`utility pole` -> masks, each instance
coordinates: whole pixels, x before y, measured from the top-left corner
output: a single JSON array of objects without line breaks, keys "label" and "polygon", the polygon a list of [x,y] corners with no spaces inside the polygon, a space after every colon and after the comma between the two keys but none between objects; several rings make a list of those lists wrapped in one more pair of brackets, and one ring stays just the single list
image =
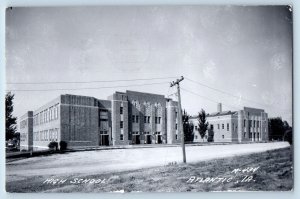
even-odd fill
[{"label": "utility pole", "polygon": [[183,163],[186,163],[186,154],[185,150],[184,135],[182,119],[182,113],[181,104],[180,87],[179,83],[184,80],[184,78],[182,75],[181,78],[176,80],[175,82],[173,81],[171,82],[170,87],[177,85],[178,104],[178,119],[179,133],[181,133],[181,142],[183,157]]}]

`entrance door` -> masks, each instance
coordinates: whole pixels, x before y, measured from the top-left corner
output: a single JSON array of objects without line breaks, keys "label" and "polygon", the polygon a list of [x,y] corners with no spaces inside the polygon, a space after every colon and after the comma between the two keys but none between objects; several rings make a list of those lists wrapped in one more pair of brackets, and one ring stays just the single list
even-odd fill
[{"label": "entrance door", "polygon": [[156,135],[156,142],[157,144],[161,144],[162,142],[161,135]]},{"label": "entrance door", "polygon": [[145,135],[145,138],[146,144],[151,144],[151,135]]},{"label": "entrance door", "polygon": [[105,134],[100,134],[99,145],[102,146],[109,146],[109,135]]},{"label": "entrance door", "polygon": [[132,135],[132,144],[140,144],[140,135]]}]

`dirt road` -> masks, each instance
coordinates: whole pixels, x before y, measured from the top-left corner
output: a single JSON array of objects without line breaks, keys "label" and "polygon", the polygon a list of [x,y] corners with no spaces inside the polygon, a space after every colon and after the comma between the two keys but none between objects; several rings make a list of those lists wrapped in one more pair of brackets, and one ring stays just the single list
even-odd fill
[{"label": "dirt road", "polygon": [[[141,169],[149,167],[166,165],[172,162],[182,163],[182,152],[180,147],[159,147],[157,148],[141,148],[109,150],[89,151],[77,152],[40,157],[36,157],[14,161],[6,164],[7,177],[7,181],[12,181],[29,177],[38,176],[55,176],[78,175],[89,175],[107,173],[112,173],[120,171]],[[278,142],[274,143],[264,143],[242,144],[222,145],[200,146],[186,146],[187,162],[189,163],[202,161],[217,158],[221,158],[252,153],[261,152],[269,150],[287,147],[290,145],[286,142]]]}]

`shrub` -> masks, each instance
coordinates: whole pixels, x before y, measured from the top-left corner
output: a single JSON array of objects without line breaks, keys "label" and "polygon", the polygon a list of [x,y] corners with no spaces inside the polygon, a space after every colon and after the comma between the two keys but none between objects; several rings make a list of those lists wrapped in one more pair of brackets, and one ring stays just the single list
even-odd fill
[{"label": "shrub", "polygon": [[51,141],[48,145],[49,149],[54,150],[52,149],[57,150],[58,148],[58,143],[54,141]]},{"label": "shrub", "polygon": [[67,149],[67,142],[63,141],[61,141],[59,142],[60,148],[61,152],[62,151]]},{"label": "shrub", "polygon": [[284,139],[283,137],[284,141],[288,141],[291,146],[293,143],[293,137],[292,130],[287,130],[284,135]]}]

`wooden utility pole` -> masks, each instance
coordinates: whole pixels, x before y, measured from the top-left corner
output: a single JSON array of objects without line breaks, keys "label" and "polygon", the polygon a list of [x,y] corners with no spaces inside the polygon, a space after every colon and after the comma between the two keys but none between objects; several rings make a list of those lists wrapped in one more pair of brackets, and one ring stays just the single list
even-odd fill
[{"label": "wooden utility pole", "polygon": [[186,163],[186,154],[185,150],[184,135],[183,126],[182,117],[181,100],[180,91],[180,87],[179,83],[184,80],[184,78],[182,75],[181,78],[176,80],[175,82],[171,82],[170,87],[172,87],[176,85],[177,85],[178,104],[178,119],[179,133],[181,133],[181,143],[183,155],[183,163]]}]

